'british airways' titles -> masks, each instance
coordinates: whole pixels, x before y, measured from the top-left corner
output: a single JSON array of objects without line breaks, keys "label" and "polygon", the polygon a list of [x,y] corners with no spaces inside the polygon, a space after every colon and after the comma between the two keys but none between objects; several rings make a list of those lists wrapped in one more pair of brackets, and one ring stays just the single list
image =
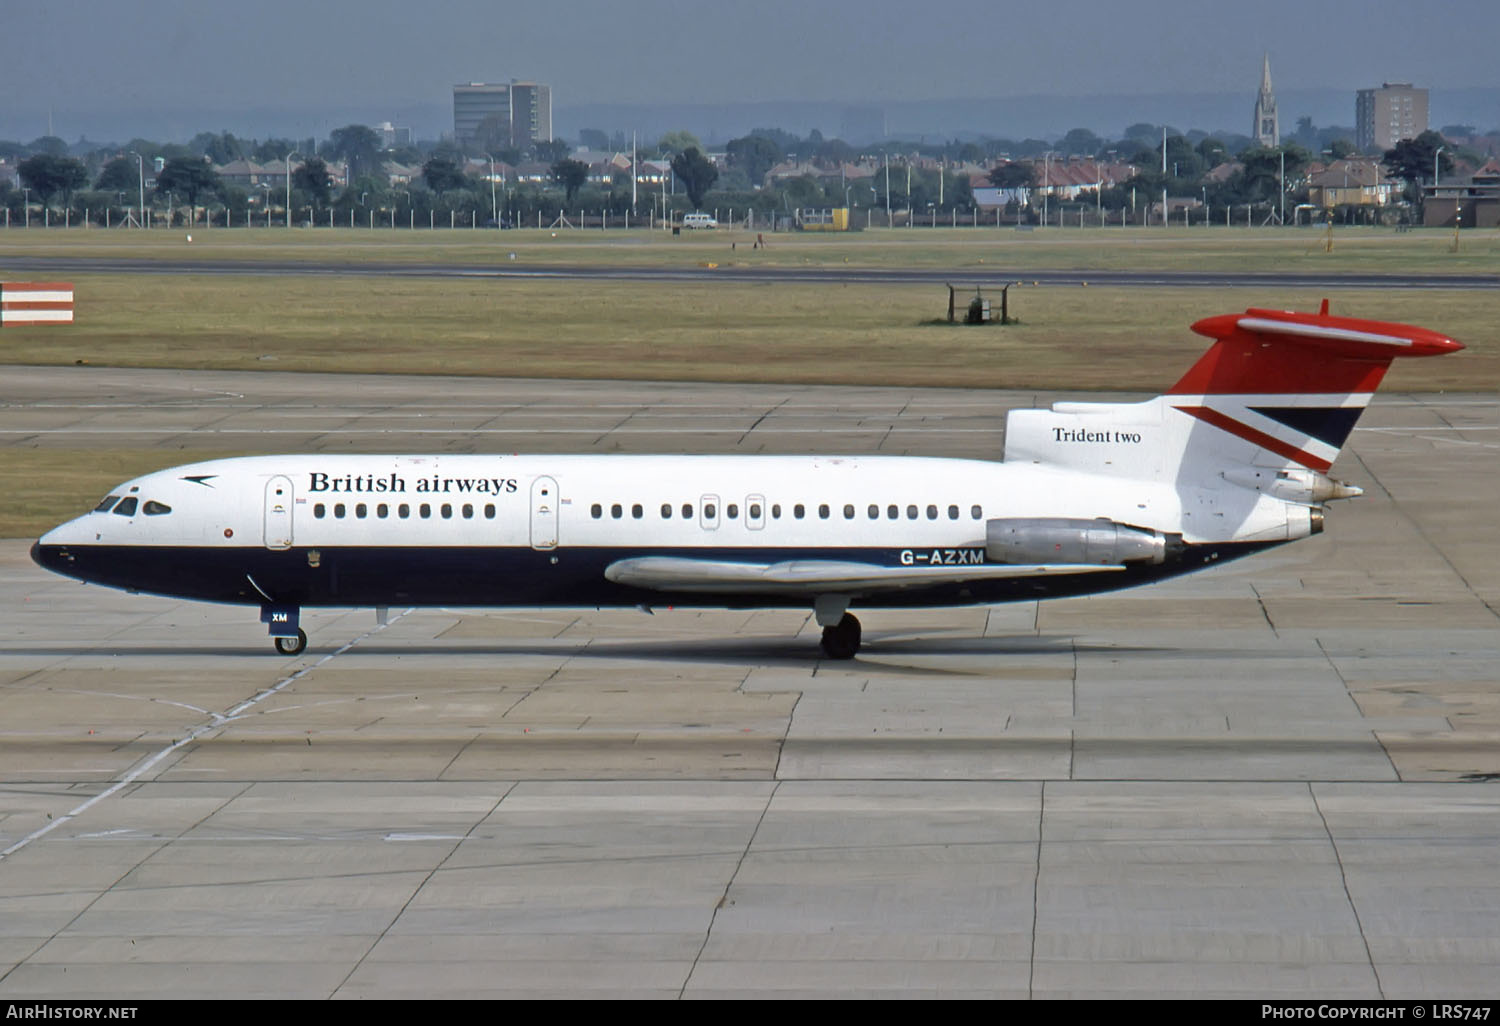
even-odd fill
[{"label": "'british airways' titles", "polygon": [[315,493],[360,494],[404,494],[409,492],[421,494],[459,494],[466,493],[498,495],[517,492],[517,480],[512,478],[441,477],[437,475],[416,478],[409,484],[406,478],[395,472],[385,475],[340,475],[323,472],[310,472],[308,491]]}]

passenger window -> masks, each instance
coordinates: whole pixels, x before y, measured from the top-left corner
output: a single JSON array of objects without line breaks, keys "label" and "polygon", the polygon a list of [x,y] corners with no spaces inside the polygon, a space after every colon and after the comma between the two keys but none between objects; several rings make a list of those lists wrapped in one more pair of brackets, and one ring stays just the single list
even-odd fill
[{"label": "passenger window", "polygon": [[672,515],[672,508],[670,503],[663,503],[661,506],[661,518],[665,520],[671,519]]},{"label": "passenger window", "polygon": [[717,507],[712,503],[706,503],[703,507],[703,516],[708,520],[714,520],[717,515]]},{"label": "passenger window", "polygon": [[403,503],[398,506],[398,516],[403,519],[409,518],[410,513],[410,508],[409,504]]},{"label": "passenger window", "polygon": [[894,504],[892,504],[887,506],[887,518],[893,520],[898,519],[899,515],[899,508]]},{"label": "passenger window", "polygon": [[443,519],[451,519],[453,512],[453,508],[451,504],[445,503],[441,507],[441,515]]},{"label": "passenger window", "polygon": [[826,504],[820,504],[818,508],[818,512],[820,519],[827,519],[830,514],[830,509],[829,505],[825,503]]},{"label": "passenger window", "polygon": [[853,519],[855,516],[855,507],[851,504],[846,504],[844,507],[843,514],[846,519]]},{"label": "passenger window", "polygon": [[926,513],[927,519],[932,520],[938,519],[938,507],[935,505],[929,504],[926,509]]},{"label": "passenger window", "polygon": [[388,518],[389,512],[389,508],[388,504],[382,503],[377,505],[376,510],[377,517],[383,519]]},{"label": "passenger window", "polygon": [[152,500],[147,500],[142,508],[145,515],[152,516],[165,515],[172,512],[171,507],[159,502]]},{"label": "passenger window", "polygon": [[692,504],[684,503],[681,508],[682,518],[686,520],[691,520],[693,517],[693,508]]},{"label": "passenger window", "polygon": [[871,520],[877,520],[879,517],[879,506],[876,504],[870,504],[868,507],[868,518]]},{"label": "passenger window", "polygon": [[623,508],[619,502],[611,505],[610,513],[613,519],[621,519],[623,515]]},{"label": "passenger window", "polygon": [[335,518],[344,518],[346,514],[346,508],[344,504],[339,503],[334,505],[334,514]]},{"label": "passenger window", "polygon": [[955,504],[948,506],[948,519],[955,521],[959,519],[959,507]]},{"label": "passenger window", "polygon": [[313,510],[314,517],[320,519],[324,518],[326,514],[326,506],[322,503],[315,503]]},{"label": "passenger window", "polygon": [[771,508],[771,514],[773,519],[779,519],[781,515],[781,507],[779,503],[777,504],[773,504]]},{"label": "passenger window", "polygon": [[119,501],[119,495],[108,495],[96,507],[94,512],[106,512],[113,507],[115,503]]},{"label": "passenger window", "polygon": [[355,515],[357,518],[364,519],[367,515],[367,507],[365,503],[358,503],[355,507]]},{"label": "passenger window", "polygon": [[739,511],[737,504],[731,503],[726,506],[726,516],[730,519],[737,519]]},{"label": "passenger window", "polygon": [[427,519],[431,517],[431,506],[427,503],[421,503],[418,510],[420,518]]},{"label": "passenger window", "polygon": [[472,504],[465,503],[462,508],[462,514],[464,519],[473,519],[474,509]]},{"label": "passenger window", "polygon": [[633,519],[640,519],[643,517],[644,513],[642,505],[637,503],[632,505],[631,511]]},{"label": "passenger window", "polygon": [[749,508],[748,517],[753,520],[760,520],[762,517],[762,507],[760,503],[752,503]]},{"label": "passenger window", "polygon": [[971,507],[971,519],[978,520],[982,519],[982,509],[980,505],[976,504]]},{"label": "passenger window", "polygon": [[602,506],[598,502],[591,505],[591,516],[595,519],[600,519],[602,516]]},{"label": "passenger window", "polygon": [[485,519],[494,519],[496,515],[496,508],[494,504],[486,504],[484,511]]},{"label": "passenger window", "polygon": [[912,503],[907,506],[907,519],[914,520],[918,518],[918,507]]},{"label": "passenger window", "polygon": [[803,504],[794,504],[793,510],[793,514],[796,519],[803,519],[805,515],[805,509]]}]

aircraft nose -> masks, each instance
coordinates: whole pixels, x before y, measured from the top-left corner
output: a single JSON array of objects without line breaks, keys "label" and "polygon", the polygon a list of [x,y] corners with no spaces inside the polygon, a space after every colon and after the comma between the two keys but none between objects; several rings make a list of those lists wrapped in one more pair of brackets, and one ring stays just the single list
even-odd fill
[{"label": "aircraft nose", "polygon": [[66,547],[54,544],[47,544],[45,535],[44,538],[34,542],[30,549],[30,555],[34,563],[43,568],[55,572],[66,573],[65,565],[69,562]]}]

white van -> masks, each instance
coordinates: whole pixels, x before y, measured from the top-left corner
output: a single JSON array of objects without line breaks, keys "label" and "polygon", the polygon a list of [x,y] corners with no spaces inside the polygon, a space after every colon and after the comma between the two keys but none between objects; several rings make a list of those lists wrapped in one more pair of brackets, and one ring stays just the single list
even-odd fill
[{"label": "white van", "polygon": [[686,229],[716,229],[718,225],[717,220],[709,214],[696,212],[684,214],[681,226]]}]

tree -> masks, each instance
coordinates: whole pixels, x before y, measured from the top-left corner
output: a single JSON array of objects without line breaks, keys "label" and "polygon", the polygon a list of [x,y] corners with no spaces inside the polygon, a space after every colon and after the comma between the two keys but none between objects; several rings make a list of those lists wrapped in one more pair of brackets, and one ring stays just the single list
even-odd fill
[{"label": "tree", "polygon": [[993,186],[1000,189],[1012,189],[1031,188],[1035,183],[1035,169],[1033,164],[1009,163],[997,166],[986,175]]},{"label": "tree", "polygon": [[140,184],[140,170],[135,160],[125,157],[116,157],[104,166],[95,184],[95,188],[101,191],[136,191]]},{"label": "tree", "polygon": [[1329,148],[1331,157],[1336,160],[1343,159],[1347,157],[1357,155],[1359,151],[1353,142],[1345,138],[1337,138],[1332,141]]},{"label": "tree", "polygon": [[1058,142],[1057,148],[1066,155],[1095,155],[1104,145],[1104,141],[1094,133],[1084,128],[1075,128],[1066,133]]},{"label": "tree", "polygon": [[49,135],[40,137],[31,142],[27,148],[33,153],[59,157],[67,156],[68,150],[67,142],[58,137]]},{"label": "tree", "polygon": [[658,142],[658,148],[663,155],[670,154],[681,154],[690,149],[702,150],[702,144],[693,132],[686,130],[665,133]]},{"label": "tree", "polygon": [[1446,146],[1444,140],[1439,133],[1429,130],[1412,139],[1403,139],[1384,153],[1382,162],[1392,175],[1408,182],[1414,195],[1422,182],[1436,169],[1440,172],[1452,170],[1452,163],[1445,153],[1438,153],[1439,148]]},{"label": "tree", "polygon": [[244,157],[244,147],[234,135],[226,131],[217,135],[210,132],[199,133],[190,141],[189,146],[195,153],[205,156],[214,164],[222,165]]},{"label": "tree", "polygon": [[605,151],[610,149],[610,137],[603,131],[598,129],[586,128],[579,131],[579,143],[582,148],[593,151]]},{"label": "tree", "polygon": [[317,208],[327,207],[331,197],[332,178],[324,161],[315,157],[306,159],[293,173],[291,181],[292,187],[306,193]]},{"label": "tree", "polygon": [[219,176],[203,159],[196,157],[177,157],[168,161],[157,175],[157,194],[165,192],[184,195],[190,207],[196,207],[198,198],[217,189],[219,185]]},{"label": "tree", "polygon": [[423,165],[422,176],[424,181],[430,189],[436,193],[442,193],[466,188],[469,183],[467,178],[460,169],[455,161],[441,157],[434,156]]},{"label": "tree", "polygon": [[580,161],[564,157],[552,163],[550,170],[555,181],[565,189],[567,203],[571,204],[580,188],[586,183],[590,166]]},{"label": "tree", "polygon": [[1290,143],[1279,148],[1253,147],[1240,153],[1238,158],[1244,168],[1240,173],[1243,184],[1243,192],[1247,201],[1268,202],[1278,197],[1283,179],[1283,156],[1284,160],[1284,181],[1291,182],[1302,173],[1310,162],[1311,156],[1304,148]]},{"label": "tree", "polygon": [[691,203],[696,208],[700,207],[707,192],[718,178],[718,169],[695,147],[689,147],[671,159],[671,168],[687,189]]},{"label": "tree", "polygon": [[553,140],[539,140],[533,144],[532,151],[536,160],[541,162],[552,163],[567,158],[571,150],[570,146],[564,140],[555,139]]},{"label": "tree", "polygon": [[773,139],[759,135],[751,135],[729,141],[726,147],[727,160],[732,167],[743,171],[752,187],[762,185],[766,174],[783,158],[783,150]]},{"label": "tree", "polygon": [[335,130],[331,133],[327,149],[332,156],[349,162],[347,179],[378,173],[380,167],[381,137],[370,127],[359,124],[352,124]]},{"label": "tree", "polygon": [[40,196],[46,203],[61,192],[65,201],[72,192],[85,186],[88,181],[87,171],[82,163],[74,158],[46,153],[40,153],[21,162],[17,168],[22,183]]},{"label": "tree", "polygon": [[1224,143],[1217,138],[1211,136],[1200,140],[1195,149],[1199,156],[1203,159],[1205,167],[1210,169],[1226,162],[1229,158],[1229,152]]}]

